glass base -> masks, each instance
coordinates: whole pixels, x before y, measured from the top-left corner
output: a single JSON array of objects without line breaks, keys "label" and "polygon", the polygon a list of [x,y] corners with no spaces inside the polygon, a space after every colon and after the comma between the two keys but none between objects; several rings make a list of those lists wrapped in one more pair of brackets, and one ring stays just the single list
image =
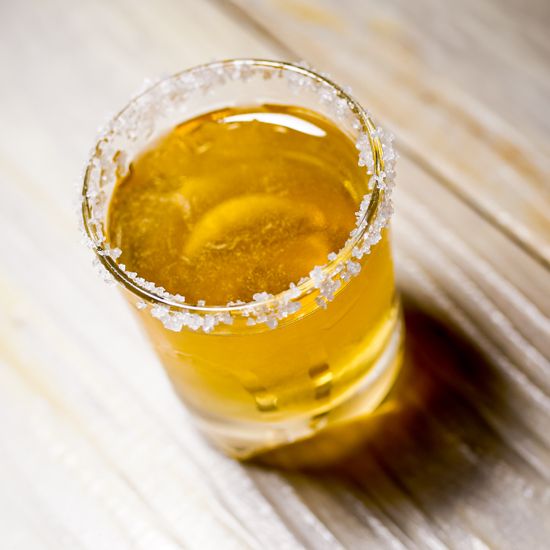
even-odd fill
[{"label": "glass base", "polygon": [[237,422],[226,419],[216,419],[200,417],[195,419],[199,428],[210,441],[227,455],[242,460],[251,458],[255,455],[311,437],[330,427],[353,421],[374,411],[386,396],[392,387],[401,367],[403,354],[404,330],[402,316],[398,314],[390,337],[383,351],[373,366],[356,386],[352,395],[329,410],[311,417],[302,417],[282,422],[264,423]]}]

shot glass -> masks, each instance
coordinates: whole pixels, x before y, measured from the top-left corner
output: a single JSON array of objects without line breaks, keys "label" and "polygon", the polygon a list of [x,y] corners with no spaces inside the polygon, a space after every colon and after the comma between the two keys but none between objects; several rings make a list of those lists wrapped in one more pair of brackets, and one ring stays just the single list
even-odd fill
[{"label": "shot glass", "polygon": [[[99,137],[86,168],[82,193],[83,224],[97,264],[106,278],[117,283],[134,311],[177,392],[208,439],[232,457],[243,458],[308,437],[329,426],[349,421],[373,411],[391,388],[401,365],[403,332],[399,299],[395,289],[389,227],[396,155],[390,137],[346,90],[308,67],[277,61],[250,59],[235,59],[204,64],[159,81],[137,96],[113,118]],[[251,302],[212,307],[199,304],[187,304],[182,296],[174,295],[119,263],[120,250],[111,247],[106,237],[106,215],[114,185],[128,170],[131,161],[157,138],[185,120],[218,108],[263,103],[300,106],[322,114],[353,140],[357,149],[357,163],[365,169],[364,196],[357,208],[357,222],[341,250],[330,253],[324,265],[313,266],[309,275],[276,296],[259,291]]]}]

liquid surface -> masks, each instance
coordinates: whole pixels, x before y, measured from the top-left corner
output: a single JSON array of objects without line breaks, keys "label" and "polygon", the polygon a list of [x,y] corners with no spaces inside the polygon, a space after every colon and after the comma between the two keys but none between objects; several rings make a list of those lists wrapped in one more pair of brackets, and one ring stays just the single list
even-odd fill
[{"label": "liquid surface", "polygon": [[326,263],[328,253],[341,249],[355,223],[355,213],[366,185],[364,172],[357,164],[357,154],[353,142],[329,121],[317,114],[299,107],[264,105],[259,107],[214,111],[180,124],[134,161],[127,176],[116,184],[110,204],[107,228],[110,243],[123,251],[120,261],[132,271],[173,293],[184,295],[189,304],[203,299],[209,305],[221,305],[233,300],[250,301],[256,292],[278,293],[308,274],[315,265]]}]

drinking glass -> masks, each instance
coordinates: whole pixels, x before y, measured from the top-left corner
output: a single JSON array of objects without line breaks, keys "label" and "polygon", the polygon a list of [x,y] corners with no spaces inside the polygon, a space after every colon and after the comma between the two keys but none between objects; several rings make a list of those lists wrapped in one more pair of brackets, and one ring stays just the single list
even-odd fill
[{"label": "drinking glass", "polygon": [[[232,59],[194,67],[157,82],[129,102],[101,132],[87,166],[82,191],[83,224],[98,266],[107,278],[118,283],[160,359],[174,387],[204,434],[229,455],[242,458],[313,435],[325,427],[353,420],[374,410],[390,389],[401,365],[403,333],[399,298],[395,290],[390,238],[391,197],[396,161],[391,138],[345,89],[305,66],[275,61],[251,59]],[[357,145],[357,162],[365,169],[363,199],[357,208],[357,223],[342,249],[330,254],[323,266],[313,266],[309,275],[275,297],[259,290],[251,302],[212,307],[202,304],[187,304],[182,296],[172,294],[117,262],[121,251],[108,245],[105,226],[108,206],[115,182],[127,173],[131,161],[159,137],[183,121],[203,113],[230,106],[248,106],[265,103],[298,106],[313,110],[330,120]]]}]

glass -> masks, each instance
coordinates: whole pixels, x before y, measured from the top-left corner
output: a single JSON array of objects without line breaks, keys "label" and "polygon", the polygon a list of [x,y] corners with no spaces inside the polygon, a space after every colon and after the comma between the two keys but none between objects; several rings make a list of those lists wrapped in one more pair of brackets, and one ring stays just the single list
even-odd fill
[{"label": "glass", "polygon": [[[395,290],[388,223],[391,215],[391,194],[396,156],[389,137],[349,94],[326,77],[302,66],[274,61],[244,59],[215,62],[190,69],[160,81],[135,98],[111,121],[98,140],[85,173],[82,197],[83,224],[98,265],[107,279],[118,282],[155,348],[174,387],[207,437],[232,457],[244,458],[312,435],[322,429],[372,412],[391,388],[401,365],[403,333],[400,306]],[[342,250],[329,254],[326,265],[312,267],[310,275],[275,297],[259,290],[251,302],[212,307],[202,304],[187,304],[182,296],[173,295],[117,262],[121,252],[107,244],[105,225],[110,198],[117,180],[129,171],[129,162],[156,139],[181,122],[207,112],[231,106],[248,106],[258,104],[273,104],[303,107],[319,113],[335,124],[356,143],[358,164],[365,167],[365,193],[357,213],[357,223]]]}]

